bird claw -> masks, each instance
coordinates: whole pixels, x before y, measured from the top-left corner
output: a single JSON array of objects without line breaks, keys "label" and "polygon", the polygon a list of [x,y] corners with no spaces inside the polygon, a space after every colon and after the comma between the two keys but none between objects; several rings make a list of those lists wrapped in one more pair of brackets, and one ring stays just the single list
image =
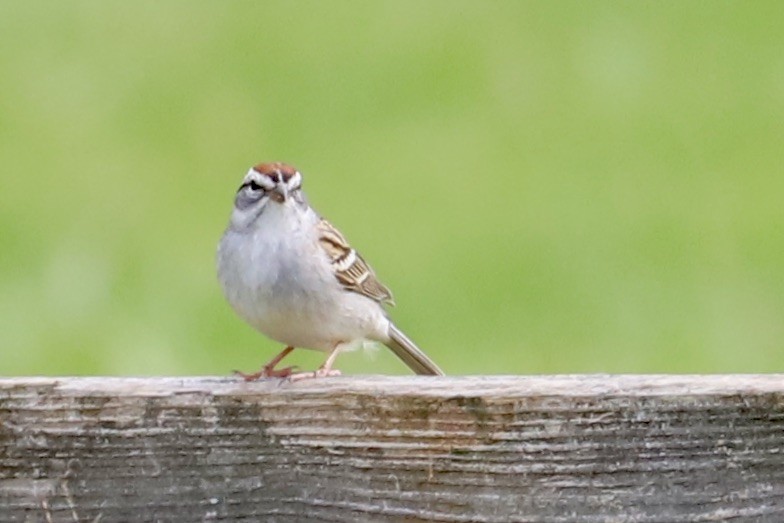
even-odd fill
[{"label": "bird claw", "polygon": [[313,379],[317,378],[339,376],[341,375],[341,371],[336,369],[329,369],[319,368],[318,370],[310,372],[303,372],[291,374],[288,377],[288,381],[293,382],[309,379]]},{"label": "bird claw", "polygon": [[261,379],[276,378],[289,378],[294,375],[294,370],[299,367],[293,366],[287,367],[280,369],[276,369],[270,366],[266,366],[254,373],[245,373],[237,370],[233,370],[233,374],[240,377],[247,382],[256,381]]}]

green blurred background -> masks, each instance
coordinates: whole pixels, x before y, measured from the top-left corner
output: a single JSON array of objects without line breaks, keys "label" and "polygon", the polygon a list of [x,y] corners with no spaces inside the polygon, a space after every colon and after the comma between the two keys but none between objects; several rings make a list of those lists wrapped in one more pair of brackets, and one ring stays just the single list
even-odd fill
[{"label": "green blurred background", "polygon": [[[0,13],[0,374],[221,375],[233,369],[254,370],[281,348],[241,322],[224,301],[214,274],[214,248],[228,219],[234,192],[249,166],[263,160],[285,160],[303,171],[309,200],[347,235],[396,294],[395,321],[450,373],[697,372],[770,372],[784,369],[784,5],[780,2],[296,2],[4,2]],[[387,350],[341,356],[337,366],[347,373],[407,373]],[[321,363],[322,355],[302,350],[290,359],[309,369]]]}]

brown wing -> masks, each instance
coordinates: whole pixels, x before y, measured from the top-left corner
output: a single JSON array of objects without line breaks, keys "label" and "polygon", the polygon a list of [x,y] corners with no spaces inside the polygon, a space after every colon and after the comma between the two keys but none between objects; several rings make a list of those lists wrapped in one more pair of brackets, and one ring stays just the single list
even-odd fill
[{"label": "brown wing", "polygon": [[359,293],[378,302],[383,302],[394,305],[391,291],[378,280],[373,270],[364,260],[348,243],[339,231],[332,226],[329,222],[322,218],[318,225],[319,231],[319,242],[326,253],[335,271],[335,275],[343,287],[347,290]]}]

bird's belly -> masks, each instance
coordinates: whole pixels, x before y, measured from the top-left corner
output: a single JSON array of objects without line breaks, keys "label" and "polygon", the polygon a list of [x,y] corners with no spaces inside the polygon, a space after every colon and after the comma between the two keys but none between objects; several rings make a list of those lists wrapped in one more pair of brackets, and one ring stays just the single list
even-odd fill
[{"label": "bird's belly", "polygon": [[323,350],[330,350],[332,344],[330,340],[333,334],[329,327],[331,318],[327,311],[328,303],[316,292],[300,289],[296,292],[272,292],[270,299],[265,299],[263,306],[258,307],[255,314],[248,318],[249,323],[265,335],[284,344],[296,347]]},{"label": "bird's belly", "polygon": [[256,252],[250,254],[254,259],[238,260],[238,256],[249,255],[244,252],[227,253],[226,263],[237,263],[237,269],[253,263],[263,264],[265,269],[254,273],[230,271],[242,281],[230,286],[224,286],[229,302],[244,320],[265,335],[283,344],[300,348],[331,350],[337,345],[364,338],[381,339],[385,334],[384,327],[386,320],[381,307],[364,296],[344,290],[328,267],[305,263],[310,253],[301,253],[282,257],[269,255],[281,246],[258,241]]},{"label": "bird's belly", "polygon": [[331,350],[337,345],[364,338],[378,330],[376,326],[382,320],[379,308],[366,306],[359,308],[351,305],[354,299],[341,289],[344,299],[334,300],[322,293],[312,293],[308,296],[293,295],[286,293],[273,294],[273,299],[269,301],[249,323],[269,337],[290,346],[322,350]]}]

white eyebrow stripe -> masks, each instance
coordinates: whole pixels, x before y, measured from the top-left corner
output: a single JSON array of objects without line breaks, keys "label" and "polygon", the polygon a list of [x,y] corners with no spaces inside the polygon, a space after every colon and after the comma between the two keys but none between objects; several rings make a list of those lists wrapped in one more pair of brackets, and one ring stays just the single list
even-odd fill
[{"label": "white eyebrow stripe", "polygon": [[287,184],[289,186],[288,187],[292,188],[297,187],[301,185],[302,177],[298,170],[290,178]]},{"label": "white eyebrow stripe", "polygon": [[264,188],[266,190],[273,190],[276,184],[268,175],[262,174],[255,170],[256,169],[251,168],[247,174],[245,178],[246,182],[250,181],[254,181]]}]

